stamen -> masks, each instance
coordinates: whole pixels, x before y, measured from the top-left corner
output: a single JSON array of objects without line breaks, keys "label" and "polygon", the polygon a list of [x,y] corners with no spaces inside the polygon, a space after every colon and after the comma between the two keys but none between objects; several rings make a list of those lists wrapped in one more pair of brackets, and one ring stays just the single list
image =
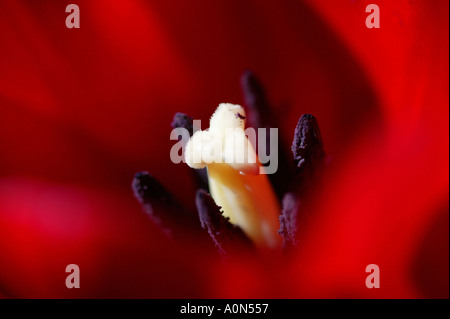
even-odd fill
[{"label": "stamen", "polygon": [[184,128],[188,130],[191,137],[193,135],[194,131],[193,122],[193,118],[183,113],[177,112],[174,116],[171,125],[172,128]]},{"label": "stamen", "polygon": [[[183,113],[178,112],[174,116],[171,126],[173,128],[184,128],[188,130],[191,137],[195,133],[195,129],[193,125],[193,118]],[[194,176],[197,187],[202,189],[209,190],[207,171],[206,168],[202,169],[195,170]]]},{"label": "stamen", "polygon": [[321,165],[325,157],[325,154],[323,148],[323,143],[318,124],[316,118],[309,114],[303,114],[300,119],[295,130],[294,138],[292,146],[292,150],[297,168],[301,171],[314,170],[319,165]]},{"label": "stamen", "polygon": [[[246,71],[241,77],[241,86],[244,98],[245,104],[248,110],[248,123],[250,127],[257,128],[266,128],[266,150],[270,150],[270,128],[279,128],[278,117],[271,106],[266,96],[264,88],[258,79],[251,71]],[[286,181],[290,179],[291,164],[287,150],[287,148],[281,139],[278,143],[278,169],[276,173],[269,175],[269,178],[279,199],[282,198],[287,189],[287,185]]]},{"label": "stamen", "polygon": [[300,214],[307,214],[308,207],[310,199],[308,193],[313,187],[317,177],[318,173],[322,168],[325,160],[325,153],[323,149],[323,143],[317,121],[315,117],[308,114],[304,114],[300,118],[296,127],[292,147],[293,156],[296,167],[295,175],[293,181],[283,199],[282,204],[283,209],[280,218],[280,228],[279,232],[285,239],[284,246],[287,247],[298,244],[298,229],[300,221]]},{"label": "stamen", "polygon": [[208,231],[209,234],[222,255],[228,255],[232,252],[238,250],[247,250],[253,248],[253,245],[251,241],[245,234],[240,227],[232,224],[227,217],[223,216],[221,211],[221,207],[217,206],[213,198],[204,190],[198,190],[196,196],[196,204],[202,228]]},{"label": "stamen", "polygon": [[260,128],[264,127],[274,119],[271,116],[271,108],[268,101],[263,87],[255,75],[252,72],[248,71],[241,76],[241,87],[243,92],[245,104],[248,108],[248,123],[251,127]]},{"label": "stamen", "polygon": [[132,187],[135,196],[142,206],[145,213],[157,224],[161,227],[168,236],[176,238],[182,237],[185,233],[198,231],[198,221],[196,217],[185,209],[156,179],[147,172],[140,172],[136,174],[132,183]]}]

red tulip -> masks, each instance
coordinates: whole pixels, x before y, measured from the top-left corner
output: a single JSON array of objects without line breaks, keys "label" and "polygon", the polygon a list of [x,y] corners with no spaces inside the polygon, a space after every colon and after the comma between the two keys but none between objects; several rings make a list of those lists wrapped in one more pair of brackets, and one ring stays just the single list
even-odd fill
[{"label": "red tulip", "polygon": [[[197,297],[300,298],[414,298],[431,297],[448,298],[449,90],[448,1],[377,1],[381,14],[381,29],[366,29],[366,1],[203,1],[160,2],[135,0],[116,2],[79,0],[81,29],[66,29],[65,3],[4,0],[0,7],[0,297],[39,298],[106,297],[193,298]],[[238,81],[242,73],[249,68],[261,77],[280,124],[280,140],[290,146],[297,121],[304,112],[314,114],[320,124],[325,151],[332,160],[311,200],[313,204],[299,229],[299,243],[289,256],[242,256],[223,262],[200,242],[173,242],[143,214],[129,187],[135,173],[146,169],[168,188],[188,211],[195,211],[195,185],[188,166],[170,162],[170,123],[175,112],[185,112],[205,122],[220,102],[243,103]],[[74,263],[80,266],[80,289],[67,289],[65,267]],[[380,289],[368,289],[365,284],[367,264],[380,266]]]}]

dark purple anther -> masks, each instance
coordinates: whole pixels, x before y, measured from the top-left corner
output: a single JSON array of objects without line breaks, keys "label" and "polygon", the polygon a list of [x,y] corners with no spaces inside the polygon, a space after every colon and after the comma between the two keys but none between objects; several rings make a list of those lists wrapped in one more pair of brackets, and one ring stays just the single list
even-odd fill
[{"label": "dark purple anther", "polygon": [[196,204],[202,228],[208,231],[209,234],[219,251],[223,255],[227,255],[238,250],[248,250],[253,248],[253,244],[249,238],[245,234],[240,227],[237,226],[230,223],[229,218],[224,217],[221,211],[221,207],[217,206],[214,200],[209,193],[201,189],[197,191],[196,198]]},{"label": "dark purple anther", "polygon": [[293,143],[292,146],[292,150],[296,167],[301,170],[314,170],[318,165],[322,165],[325,156],[322,139],[316,118],[309,114],[303,114],[299,120],[295,130]]},{"label": "dark purple anther", "polygon": [[[266,128],[266,152],[270,152],[270,128],[279,128],[279,124],[277,121],[276,111],[270,106],[263,87],[255,75],[252,72],[248,71],[241,76],[241,86],[247,111],[248,125],[256,129],[261,128]],[[289,173],[291,169],[287,148],[280,138],[278,141],[278,168],[276,173],[268,175],[268,176],[279,199],[281,199],[287,189],[287,185],[286,181],[290,179]]]},{"label": "dark purple anther", "polygon": [[184,128],[188,130],[190,135],[191,136],[192,136],[194,132],[192,131],[194,130],[193,125],[193,118],[189,116],[186,114],[177,112],[174,116],[171,125],[172,128]]},{"label": "dark purple anther", "polygon": [[296,167],[293,179],[288,191],[284,196],[282,202],[282,213],[280,217],[280,234],[285,238],[285,246],[289,246],[296,245],[298,240],[298,230],[301,217],[308,214],[308,209],[311,199],[311,194],[310,190],[314,188],[319,173],[323,167],[325,158],[325,153],[323,149],[323,143],[317,121],[315,117],[308,114],[304,114],[300,118],[296,127],[292,147],[293,157]]},{"label": "dark purple anther", "polygon": [[269,104],[263,87],[259,81],[256,77],[251,71],[246,71],[241,77],[241,87],[243,92],[245,104],[248,110],[247,119],[248,117],[248,124],[252,127],[256,128],[265,127],[271,122],[271,108]]},{"label": "dark purple anther", "polygon": [[[193,125],[193,118],[183,113],[176,113],[172,121],[171,126],[173,128],[184,128],[188,130],[191,137],[193,134],[195,129]],[[197,169],[193,170],[196,181],[197,187],[202,189],[209,190],[209,186],[207,172],[206,168],[202,169]]]},{"label": "dark purple anther", "polygon": [[194,214],[188,211],[152,176],[146,172],[140,172],[135,175],[132,184],[132,188],[135,196],[142,206],[145,213],[170,236],[175,238],[179,238],[188,232],[196,231],[198,228],[198,221]]}]

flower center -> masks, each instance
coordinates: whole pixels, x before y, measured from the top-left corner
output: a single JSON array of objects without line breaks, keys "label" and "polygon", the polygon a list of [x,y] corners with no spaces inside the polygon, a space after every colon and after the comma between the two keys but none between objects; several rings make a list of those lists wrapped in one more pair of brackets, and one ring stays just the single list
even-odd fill
[{"label": "flower center", "polygon": [[207,167],[209,183],[211,194],[217,204],[222,207],[224,216],[229,217],[231,222],[237,225],[255,242],[258,247],[278,247],[281,243],[281,238],[277,232],[279,225],[278,216],[280,211],[280,207],[266,174],[260,174],[264,169],[260,164],[255,151],[244,132],[246,115],[244,110],[240,105],[220,104],[211,118],[209,130],[198,131],[191,137],[186,146],[185,158],[188,165],[193,168],[199,169]]}]

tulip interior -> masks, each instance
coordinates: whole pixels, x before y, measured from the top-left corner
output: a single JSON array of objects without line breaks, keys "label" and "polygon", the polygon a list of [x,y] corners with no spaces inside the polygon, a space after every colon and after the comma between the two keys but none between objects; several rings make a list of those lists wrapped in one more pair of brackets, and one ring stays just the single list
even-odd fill
[{"label": "tulip interior", "polygon": [[207,167],[209,185],[211,194],[217,204],[222,207],[224,216],[229,217],[230,222],[240,227],[254,242],[260,249],[271,248],[278,248],[281,244],[281,237],[278,233],[280,207],[274,192],[252,145],[244,132],[246,115],[242,106],[224,103],[219,105],[210,120],[210,126],[208,130],[195,132],[186,145],[185,158],[188,165],[193,168],[200,169]]}]

